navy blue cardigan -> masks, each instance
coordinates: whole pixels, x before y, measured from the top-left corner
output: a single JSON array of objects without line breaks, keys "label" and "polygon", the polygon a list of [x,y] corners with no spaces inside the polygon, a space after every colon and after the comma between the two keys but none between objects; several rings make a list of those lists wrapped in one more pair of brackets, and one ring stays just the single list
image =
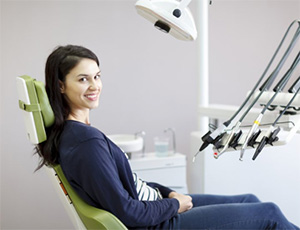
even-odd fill
[{"label": "navy blue cardigan", "polygon": [[74,121],[66,121],[64,129],[61,135],[59,151],[60,155],[59,162],[68,181],[81,198],[91,205],[108,211],[112,213],[117,217],[129,228],[171,229],[176,226],[172,226],[172,218],[178,214],[179,202],[175,199],[168,199],[168,194],[173,190],[155,183],[148,183],[152,187],[157,187],[165,198],[161,200],[153,201],[139,201],[134,182],[131,169],[127,159],[123,152],[99,130],[85,124]]}]

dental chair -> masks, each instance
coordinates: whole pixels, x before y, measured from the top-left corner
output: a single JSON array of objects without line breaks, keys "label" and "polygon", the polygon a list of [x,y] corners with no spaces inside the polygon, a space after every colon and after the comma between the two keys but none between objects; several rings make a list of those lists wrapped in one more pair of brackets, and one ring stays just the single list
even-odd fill
[{"label": "dental chair", "polygon": [[[111,230],[118,229],[127,229],[121,221],[112,214],[106,211],[89,205],[79,197],[70,185],[65,177],[60,165],[56,165],[52,167],[48,167],[44,166],[58,193],[76,229],[107,229]],[[17,77],[17,86],[19,98],[19,107],[23,112],[27,134],[30,141],[34,144],[40,143],[46,140],[46,135],[45,128],[51,126],[54,122],[55,118],[47,96],[44,84],[28,76]]]}]

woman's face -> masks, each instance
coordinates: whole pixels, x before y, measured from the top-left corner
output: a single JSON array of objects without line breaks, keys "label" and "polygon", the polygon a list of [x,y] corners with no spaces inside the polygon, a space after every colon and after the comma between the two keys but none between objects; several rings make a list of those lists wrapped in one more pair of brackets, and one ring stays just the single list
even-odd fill
[{"label": "woman's face", "polygon": [[66,75],[65,82],[61,84],[61,92],[65,95],[66,99],[69,104],[71,110],[71,114],[81,115],[88,113],[89,110],[98,107],[99,102],[99,98],[102,88],[102,82],[100,78],[100,70],[97,64],[94,60],[85,58],[80,60],[78,64]]}]

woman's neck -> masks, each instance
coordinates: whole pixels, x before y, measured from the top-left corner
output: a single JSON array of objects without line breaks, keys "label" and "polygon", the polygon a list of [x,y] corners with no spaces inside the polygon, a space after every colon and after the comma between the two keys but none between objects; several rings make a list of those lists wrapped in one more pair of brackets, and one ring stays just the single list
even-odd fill
[{"label": "woman's neck", "polygon": [[72,120],[80,122],[85,124],[90,125],[89,116],[88,114],[82,115],[84,114],[78,115],[80,114],[70,113],[67,119],[68,120]]}]

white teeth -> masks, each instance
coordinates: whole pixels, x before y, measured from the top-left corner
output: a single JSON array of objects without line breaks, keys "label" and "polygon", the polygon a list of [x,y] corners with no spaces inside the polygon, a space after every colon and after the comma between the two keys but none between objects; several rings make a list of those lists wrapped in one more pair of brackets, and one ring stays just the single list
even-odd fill
[{"label": "white teeth", "polygon": [[85,97],[90,98],[96,98],[97,95],[88,95]]}]

